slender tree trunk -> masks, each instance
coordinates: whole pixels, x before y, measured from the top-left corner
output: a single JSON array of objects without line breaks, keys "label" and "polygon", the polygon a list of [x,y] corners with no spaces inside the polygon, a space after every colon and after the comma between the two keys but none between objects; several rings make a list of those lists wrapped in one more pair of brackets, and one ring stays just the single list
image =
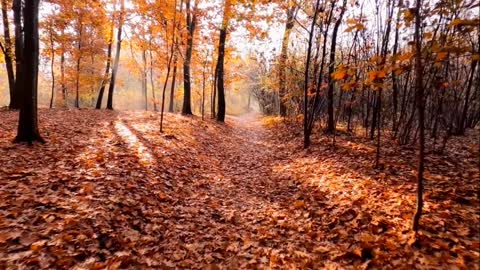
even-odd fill
[{"label": "slender tree trunk", "polygon": [[220,31],[218,50],[218,56],[216,72],[217,76],[216,82],[217,80],[218,102],[218,106],[217,121],[221,122],[225,122],[226,106],[225,98],[224,79],[224,69],[225,49],[225,45],[229,23],[231,12],[231,0],[225,0],[224,12],[223,17],[222,25]]},{"label": "slender tree trunk", "polygon": [[22,66],[25,77],[25,81],[20,93],[21,99],[21,104],[18,129],[18,132],[14,142],[26,142],[30,144],[36,141],[40,142],[44,142],[39,133],[38,127],[37,110],[37,98],[38,76],[39,52],[38,16],[39,0],[26,0],[23,15],[25,40],[23,52],[25,61],[23,66]]},{"label": "slender tree trunk", "polygon": [[225,100],[224,77],[224,64],[225,44],[227,33],[226,24],[225,27],[220,30],[219,49],[218,53],[217,70],[217,79],[218,101],[218,106],[217,121],[221,122],[225,122],[226,104]]},{"label": "slender tree trunk", "polygon": [[215,68],[213,74],[212,94],[211,109],[211,118],[214,119],[216,118],[216,114],[217,102],[216,98],[217,94],[217,81],[218,61],[215,65]]},{"label": "slender tree trunk", "polygon": [[123,25],[125,13],[125,0],[121,0],[121,2],[119,22],[117,34],[116,47],[116,52],[110,81],[108,93],[107,104],[107,109],[112,110],[113,110],[113,97],[115,86],[117,71],[118,71],[120,55],[121,51],[122,35]]},{"label": "slender tree trunk", "polygon": [[150,43],[149,53],[150,61],[150,81],[152,94],[153,104],[153,108],[156,113],[157,110],[157,102],[155,92],[155,83],[153,67],[153,52],[151,46],[151,41]]},{"label": "slender tree trunk", "polygon": [[[474,78],[476,68],[478,61],[479,60],[473,60],[471,64],[471,70],[470,75],[468,79],[466,90],[464,103],[463,108],[458,125],[456,134],[461,135],[465,134],[467,114],[468,112],[470,101],[470,93]],[[479,45],[480,47],[480,42]]]},{"label": "slender tree trunk", "polygon": [[[172,42],[170,52],[170,56],[168,60],[167,69],[167,73],[166,75],[162,93],[161,110],[160,128],[160,132],[163,132],[163,126],[164,112],[165,102],[166,90],[168,82],[168,79],[170,75],[171,66],[173,58],[176,57],[176,52],[175,48],[176,42],[176,38],[175,36],[177,28],[176,21],[177,12],[176,9],[177,4],[176,0],[175,1],[175,6],[173,23],[172,36]],[[175,78],[173,78],[172,85],[173,85]]]},{"label": "slender tree trunk", "polygon": [[[396,77],[395,71],[393,71],[391,77],[392,75],[392,103],[393,107],[392,120],[392,130],[396,130],[397,129],[397,125],[398,103],[398,91],[399,93],[397,75]],[[395,34],[393,50],[393,55],[396,55],[398,51],[399,29],[399,27],[395,27]],[[400,18],[400,9],[398,10],[396,22],[398,23]],[[393,65],[395,65],[395,61],[394,59]]]},{"label": "slender tree trunk", "polygon": [[[183,72],[184,74],[184,97],[183,101],[182,114],[187,115],[192,115],[191,100],[191,74],[190,69],[193,46],[194,35],[196,24],[196,11],[197,5],[195,1],[193,11],[191,10],[190,5],[191,0],[186,0],[186,21],[188,34],[186,51],[185,55]],[[191,13],[193,12],[193,16]]]},{"label": "slender tree trunk", "polygon": [[170,93],[169,112],[172,112],[172,114],[175,110],[175,89],[177,73],[177,69],[178,65],[177,63],[178,59],[176,58],[179,57],[175,54],[173,62],[173,66],[172,79]]},{"label": "slender tree trunk", "polygon": [[[320,0],[317,0],[316,2],[314,14],[309,35],[308,47],[307,52],[307,56],[304,75],[304,133],[304,150],[310,146],[310,136],[311,130],[308,123],[308,102],[309,80],[309,73],[312,50],[312,46],[315,27],[316,21],[318,16]],[[315,108],[312,109],[315,110]]]},{"label": "slender tree trunk", "polygon": [[54,70],[55,56],[54,44],[53,31],[54,24],[52,19],[52,21],[50,27],[50,43],[52,52],[51,59],[51,75],[52,79],[51,90],[51,95],[49,107],[51,110],[53,107],[54,96],[55,90],[55,74]]},{"label": "slender tree trunk", "polygon": [[204,120],[205,110],[205,101],[206,83],[206,72],[208,60],[209,54],[208,52],[207,55],[204,61],[202,76],[202,97],[201,106],[202,120]]},{"label": "slender tree trunk", "polygon": [[12,51],[13,45],[10,34],[8,15],[8,9],[6,0],[1,0],[2,17],[3,21],[4,35],[5,44],[2,48],[4,55],[5,61],[8,80],[9,85],[10,103],[9,108],[14,109],[16,101],[14,100],[19,97],[15,97],[15,77],[13,65],[13,53]]},{"label": "slender tree trunk", "polygon": [[327,132],[333,133],[335,128],[334,117],[334,82],[332,79],[332,74],[335,69],[335,63],[336,43],[337,35],[339,27],[342,21],[343,16],[346,10],[346,1],[344,0],[340,15],[338,19],[336,20],[332,34],[330,54],[329,61],[329,84],[327,92],[327,103],[328,103],[327,107],[328,115],[327,128]]},{"label": "slender tree trunk", "polygon": [[147,63],[146,50],[143,50],[142,53],[142,61],[143,65],[142,72],[142,95],[144,99],[144,107],[147,112],[148,108],[148,91],[147,67]]},{"label": "slender tree trunk", "polygon": [[80,108],[79,101],[79,97],[80,77],[81,66],[82,50],[82,42],[83,24],[81,16],[79,21],[80,27],[80,29],[78,33],[78,43],[77,47],[78,53],[76,68],[76,89],[75,106],[76,108]]},{"label": "slender tree trunk", "polygon": [[65,52],[62,44],[62,49],[60,62],[61,82],[62,93],[62,97],[64,102],[65,107],[67,107],[68,106],[67,101],[67,90],[65,82]]},{"label": "slender tree trunk", "polygon": [[422,0],[416,0],[415,33],[414,32],[415,40],[416,55],[415,58],[415,69],[416,77],[415,81],[416,97],[416,104],[418,112],[419,140],[418,168],[417,175],[417,206],[413,221],[413,225],[412,227],[414,231],[418,231],[420,218],[422,214],[423,202],[423,176],[424,170],[425,148],[424,119],[425,109],[425,105],[423,83],[423,72],[421,48],[421,35],[420,31],[421,25],[421,10]]},{"label": "slender tree trunk", "polygon": [[[100,87],[98,98],[97,97],[96,109],[101,109],[104,94],[107,82],[109,78],[110,69],[112,57],[113,38],[114,32],[114,17],[115,9],[112,14],[112,19],[110,31],[109,36],[107,51],[106,67],[105,70],[104,77],[102,80],[101,89]],[[116,5],[116,0],[114,3],[114,8]]]},{"label": "slender tree trunk", "polygon": [[285,30],[282,41],[282,47],[279,62],[279,88],[280,116],[285,117],[287,113],[287,108],[285,100],[286,90],[287,92],[286,85],[287,80],[286,71],[286,67],[288,56],[288,48],[291,30],[293,29],[295,21],[295,17],[297,9],[297,6],[291,6],[287,11],[287,19],[285,27]]},{"label": "slender tree trunk", "polygon": [[10,104],[10,109],[20,109],[21,104],[20,103],[21,97],[20,97],[25,81],[23,66],[23,58],[24,40],[22,28],[22,0],[13,0],[13,4],[12,6],[13,12],[13,16],[15,31],[15,65],[16,63],[15,72],[15,86],[13,98]]}]

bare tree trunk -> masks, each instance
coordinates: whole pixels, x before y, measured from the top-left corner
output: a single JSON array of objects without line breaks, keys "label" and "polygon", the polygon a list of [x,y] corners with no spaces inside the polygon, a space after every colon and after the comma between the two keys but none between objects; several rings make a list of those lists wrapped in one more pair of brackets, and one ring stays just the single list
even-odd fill
[{"label": "bare tree trunk", "polygon": [[142,95],[144,99],[144,105],[146,112],[148,109],[148,94],[147,75],[147,65],[146,50],[143,50],[142,53],[142,61],[143,65],[142,72]]},{"label": "bare tree trunk", "polygon": [[53,107],[54,96],[55,88],[55,74],[54,70],[55,54],[54,45],[53,30],[54,24],[52,19],[50,27],[50,43],[52,52],[51,59],[51,75],[52,79],[51,90],[51,95],[49,107],[51,110]]},{"label": "bare tree trunk", "polygon": [[116,77],[118,69],[121,50],[122,37],[122,33],[125,13],[125,0],[121,0],[120,14],[117,34],[116,47],[116,52],[113,67],[112,69],[112,73],[109,86],[107,102],[107,109],[112,110],[113,110],[113,93],[114,93]]},{"label": "bare tree trunk", "polygon": [[309,129],[308,118],[308,102],[309,80],[310,58],[311,58],[313,38],[314,34],[315,26],[319,11],[320,0],[317,0],[316,2],[314,14],[310,30],[309,37],[306,63],[304,77],[304,149],[308,148],[310,145],[310,136],[311,130]]},{"label": "bare tree trunk", "polygon": [[201,106],[202,120],[204,120],[205,110],[205,100],[206,82],[206,68],[208,61],[209,53],[207,53],[207,55],[204,61],[202,76],[202,97]]},{"label": "bare tree trunk", "polygon": [[287,107],[285,103],[286,87],[287,78],[286,73],[286,67],[288,56],[288,48],[290,37],[290,33],[294,26],[296,13],[297,11],[297,7],[298,6],[294,5],[287,10],[287,19],[285,27],[285,30],[282,41],[282,47],[279,62],[279,89],[280,115],[285,118],[287,111]]},{"label": "bare tree trunk", "polygon": [[23,50],[24,62],[22,66],[25,77],[24,86],[21,90],[21,104],[18,129],[18,132],[14,142],[26,142],[30,144],[36,141],[39,142],[44,142],[39,133],[38,127],[37,110],[38,71],[39,57],[39,45],[38,22],[38,18],[39,0],[26,0],[23,14],[25,41]]},{"label": "bare tree trunk", "polygon": [[[167,66],[167,73],[166,75],[162,93],[161,110],[160,128],[160,132],[163,132],[163,126],[164,112],[165,100],[166,90],[168,82],[169,74],[170,76],[171,65],[173,58],[176,57],[176,49],[175,51],[176,40],[175,35],[177,27],[176,24],[176,17],[177,13],[176,8],[177,3],[176,0],[175,1],[175,6],[173,23],[172,38],[172,43],[170,51],[170,55]],[[175,78],[172,78],[172,86],[174,83]]]},{"label": "bare tree trunk", "polygon": [[13,98],[10,104],[10,109],[20,109],[21,105],[20,101],[21,99],[20,95],[25,81],[23,66],[23,58],[24,40],[22,28],[22,0],[13,0],[13,4],[12,6],[13,12],[13,16],[15,31],[15,61],[16,65],[15,69],[15,86]]},{"label": "bare tree trunk", "polygon": [[13,51],[12,53],[13,44],[11,39],[9,26],[7,0],[2,0],[0,3],[1,4],[3,24],[4,32],[4,36],[5,44],[3,45],[0,43],[4,55],[5,61],[8,80],[9,85],[10,103],[9,108],[14,110],[15,104],[15,98],[17,98],[15,95],[15,77],[13,65]]},{"label": "bare tree trunk", "polygon": [[332,34],[330,54],[329,61],[329,84],[327,92],[327,97],[328,105],[327,109],[328,111],[327,132],[333,133],[335,128],[334,117],[334,82],[332,79],[332,74],[335,69],[335,63],[336,43],[337,35],[339,27],[342,21],[343,16],[346,10],[346,0],[344,0],[339,17],[336,21],[334,27]]},{"label": "bare tree trunk", "polygon": [[173,63],[173,69],[171,86],[170,91],[169,112],[171,112],[173,113],[175,109],[175,90],[177,71],[177,60],[178,62],[177,56],[175,51],[175,53]]},{"label": "bare tree trunk", "polygon": [[218,50],[218,56],[216,72],[217,76],[218,103],[218,111],[216,120],[220,122],[225,122],[226,106],[225,98],[224,79],[224,69],[225,49],[225,45],[227,34],[229,22],[230,18],[229,18],[231,10],[231,0],[225,0],[224,12],[223,17],[222,25],[220,31]]},{"label": "bare tree trunk", "polygon": [[184,74],[184,97],[183,101],[182,114],[187,115],[192,115],[191,100],[191,75],[190,68],[193,46],[193,41],[196,24],[196,12],[197,4],[195,0],[194,4],[195,6],[192,11],[191,7],[190,9],[190,4],[191,0],[186,0],[186,21],[188,34],[187,41],[187,46],[185,55],[183,72]]},{"label": "bare tree trunk", "polygon": [[413,218],[413,225],[412,227],[414,231],[418,231],[420,218],[422,214],[423,202],[423,176],[424,170],[425,148],[424,119],[425,109],[425,105],[423,83],[423,73],[421,48],[421,10],[422,0],[416,0],[416,5],[415,12],[416,10],[415,23],[415,46],[416,50],[415,63],[415,69],[416,77],[415,81],[416,97],[416,104],[418,112],[418,123],[420,135],[419,136],[419,149],[417,179],[417,206],[415,214]]},{"label": "bare tree trunk", "polygon": [[215,67],[213,74],[212,94],[211,103],[211,118],[214,119],[216,118],[216,111],[217,103],[216,99],[217,91],[217,68],[218,62],[217,64],[216,62]]},{"label": "bare tree trunk", "polygon": [[151,40],[150,42],[149,54],[150,60],[150,81],[152,94],[153,104],[153,108],[156,113],[157,110],[157,102],[155,92],[155,84],[153,66],[153,52],[151,46]]},{"label": "bare tree trunk", "polygon": [[78,108],[80,107],[79,102],[79,96],[80,78],[81,62],[82,54],[81,49],[82,51],[82,40],[83,24],[82,19],[80,16],[79,21],[80,29],[78,33],[78,46],[77,44],[78,54],[76,68],[76,92],[75,103],[75,107]]},{"label": "bare tree trunk", "polygon": [[112,14],[112,18],[110,31],[108,43],[107,54],[105,73],[104,77],[102,80],[101,89],[100,87],[98,98],[97,97],[96,109],[101,109],[104,94],[107,82],[109,78],[109,75],[112,57],[113,38],[114,32],[114,15],[115,11],[116,1],[114,3],[114,10]]}]

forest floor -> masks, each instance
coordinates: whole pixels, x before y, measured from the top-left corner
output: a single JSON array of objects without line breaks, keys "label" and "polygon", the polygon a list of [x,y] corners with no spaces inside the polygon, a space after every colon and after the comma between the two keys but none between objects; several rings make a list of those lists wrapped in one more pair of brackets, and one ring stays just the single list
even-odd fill
[{"label": "forest floor", "polygon": [[158,114],[150,112],[119,112],[84,110],[40,110],[40,130],[47,143],[32,146],[11,144],[16,132],[17,112],[0,111],[0,269],[125,269],[176,269],[341,269],[345,268],[362,269],[372,268],[393,269],[479,269],[480,252],[479,165],[478,130],[451,140],[444,154],[428,153],[426,167],[425,215],[421,218],[421,232],[416,237],[410,230],[415,204],[415,147],[398,147],[387,139],[382,144],[382,169],[377,170],[372,167],[375,151],[374,142],[343,133],[336,137],[336,147],[331,146],[331,138],[316,131],[310,150],[302,150],[301,128],[294,123],[284,123],[280,118],[261,119],[252,114],[241,118],[230,117],[225,124],[167,113],[164,133],[159,133]]}]

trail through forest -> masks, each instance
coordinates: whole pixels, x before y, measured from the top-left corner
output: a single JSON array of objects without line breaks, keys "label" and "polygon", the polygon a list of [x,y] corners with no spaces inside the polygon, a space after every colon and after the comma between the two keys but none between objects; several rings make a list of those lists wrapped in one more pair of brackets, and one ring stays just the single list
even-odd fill
[{"label": "trail through forest", "polygon": [[[172,114],[167,114],[164,134],[158,132],[158,115],[150,112],[112,112],[85,110],[41,110],[40,117],[47,144],[32,147],[10,144],[15,132],[16,112],[1,112],[0,122],[5,130],[0,137],[0,197],[4,198],[0,203],[0,268],[10,268],[21,265],[27,268],[51,268],[97,269],[142,268],[278,269],[358,268],[378,267],[394,269],[431,267],[469,269],[477,269],[479,260],[478,201],[474,183],[478,177],[475,149],[467,146],[475,144],[475,137],[453,146],[468,145],[451,155],[433,157],[430,162],[436,170],[428,173],[424,228],[416,239],[410,231],[410,222],[414,207],[414,182],[411,162],[408,158],[412,150],[402,150],[386,147],[385,170],[373,171],[369,158],[374,148],[363,140],[339,136],[336,149],[330,146],[328,138],[319,141],[308,152],[299,147],[301,138],[280,120],[264,120],[252,113],[242,117],[228,117],[225,124]],[[400,153],[398,160],[390,163],[388,152]],[[459,178],[466,184],[458,186]]]}]

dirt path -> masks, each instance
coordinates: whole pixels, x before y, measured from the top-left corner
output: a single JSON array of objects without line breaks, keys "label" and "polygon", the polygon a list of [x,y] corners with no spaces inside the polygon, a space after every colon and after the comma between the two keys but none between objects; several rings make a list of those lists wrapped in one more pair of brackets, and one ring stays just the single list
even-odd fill
[{"label": "dirt path", "polygon": [[[302,226],[303,219],[290,213],[295,210],[295,195],[298,188],[293,182],[279,181],[274,169],[276,158],[275,147],[266,140],[266,132],[261,125],[256,115],[248,115],[244,118],[231,118],[226,122],[229,126],[228,133],[212,139],[212,144],[203,150],[207,158],[203,161],[211,165],[196,182],[197,187],[178,210],[182,225],[172,233],[173,239],[167,239],[163,242],[172,250],[179,251],[178,243],[183,243],[191,250],[184,256],[199,255],[191,259],[201,264],[217,263],[232,269],[239,268],[254,268],[262,265],[266,266],[270,264],[271,259],[276,260],[278,256],[286,256],[294,251],[302,252],[306,245],[305,240],[296,230]],[[301,256],[299,260],[306,261]]]}]

